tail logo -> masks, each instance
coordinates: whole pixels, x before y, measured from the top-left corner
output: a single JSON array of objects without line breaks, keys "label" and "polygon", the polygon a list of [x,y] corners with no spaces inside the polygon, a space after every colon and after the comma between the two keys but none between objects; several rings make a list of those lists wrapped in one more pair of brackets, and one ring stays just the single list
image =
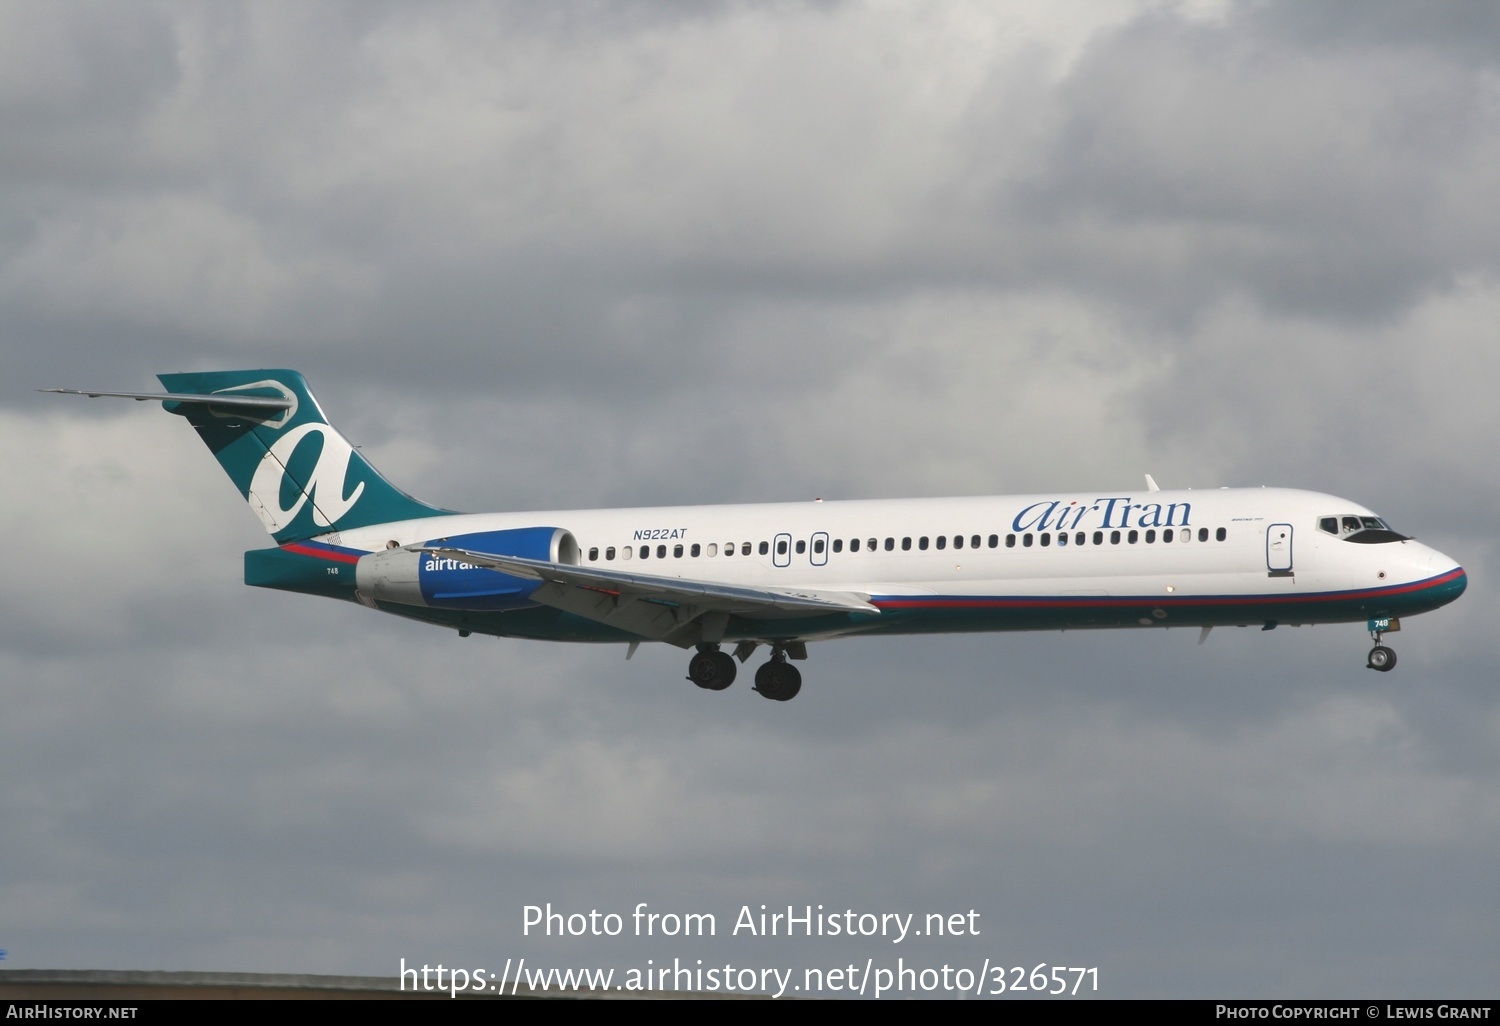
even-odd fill
[{"label": "tail logo", "polygon": [[[272,444],[257,466],[252,479],[248,496],[250,503],[269,533],[275,534],[288,527],[311,498],[313,523],[320,527],[331,527],[349,512],[364,492],[365,482],[358,482],[351,495],[345,495],[349,467],[354,455],[353,446],[329,425],[322,423],[306,423],[284,434]],[[293,455],[304,438],[315,433],[322,436],[322,447],[315,464],[305,483],[292,479],[297,488],[297,496],[290,508],[281,507],[282,483],[290,474],[289,469]]]}]

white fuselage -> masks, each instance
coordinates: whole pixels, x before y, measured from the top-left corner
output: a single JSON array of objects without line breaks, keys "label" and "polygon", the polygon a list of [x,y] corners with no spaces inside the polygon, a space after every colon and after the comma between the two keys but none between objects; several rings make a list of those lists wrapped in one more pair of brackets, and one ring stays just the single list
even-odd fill
[{"label": "white fuselage", "polygon": [[[542,527],[563,529],[577,541],[577,564],[645,575],[764,588],[803,588],[868,595],[883,613],[947,611],[952,630],[1040,627],[1206,624],[1236,622],[1350,622],[1381,611],[1415,613],[1456,597],[1425,605],[1408,590],[1447,575],[1462,589],[1462,570],[1453,559],[1410,539],[1363,545],[1321,525],[1375,514],[1342,498],[1300,490],[1256,488],[1197,491],[1112,492],[960,498],[846,501],[457,515],[383,525],[326,536],[320,540],[367,552],[495,531]],[[797,631],[806,639],[897,628],[858,618]],[[1014,615],[1027,603],[1053,603],[1053,615],[1040,621]],[[991,625],[973,617],[980,606],[994,610]],[[912,630],[944,630],[942,617]],[[967,621],[952,621],[954,611],[966,611]]]}]

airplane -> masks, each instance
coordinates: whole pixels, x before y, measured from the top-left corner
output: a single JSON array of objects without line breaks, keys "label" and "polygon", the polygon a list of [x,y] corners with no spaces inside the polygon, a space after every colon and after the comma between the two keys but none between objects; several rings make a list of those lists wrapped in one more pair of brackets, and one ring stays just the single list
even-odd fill
[{"label": "airplane", "polygon": [[331,597],[470,634],[576,642],[626,643],[628,660],[643,641],[661,641],[692,651],[687,678],[703,690],[723,691],[760,646],[771,655],[755,672],[755,692],[783,702],[798,695],[808,642],[859,636],[1074,629],[1198,627],[1200,645],[1214,627],[1364,622],[1373,640],[1366,666],[1388,672],[1397,662],[1382,635],[1400,630],[1400,618],[1440,608],[1465,592],[1467,573],[1452,558],[1397,532],[1368,508],[1330,495],[1276,487],[1164,491],[1146,474],[1146,492],[1116,489],[1030,495],[467,514],[427,505],[392,486],[326,418],[300,374],[286,369],[161,374],[162,393],[45,389],[50,392],[156,401],[194,426],[277,545],[244,553],[246,585]]}]

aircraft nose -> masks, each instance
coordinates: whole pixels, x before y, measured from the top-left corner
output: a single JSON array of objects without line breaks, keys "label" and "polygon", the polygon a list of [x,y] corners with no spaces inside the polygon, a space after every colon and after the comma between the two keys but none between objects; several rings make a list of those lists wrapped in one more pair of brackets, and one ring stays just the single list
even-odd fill
[{"label": "aircraft nose", "polygon": [[1468,580],[1466,572],[1461,566],[1455,566],[1456,574],[1452,583],[1452,598],[1455,599],[1464,593],[1467,587]]},{"label": "aircraft nose", "polygon": [[1457,561],[1435,549],[1429,549],[1428,568],[1428,578],[1433,584],[1444,604],[1454,601],[1463,594],[1467,587],[1468,580],[1466,571]]}]

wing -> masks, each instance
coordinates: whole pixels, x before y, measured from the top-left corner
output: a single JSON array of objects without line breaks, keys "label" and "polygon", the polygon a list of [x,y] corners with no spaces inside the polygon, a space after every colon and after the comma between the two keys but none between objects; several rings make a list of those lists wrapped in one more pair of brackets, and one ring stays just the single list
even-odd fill
[{"label": "wing", "polygon": [[411,549],[520,577],[542,581],[531,600],[651,639],[688,647],[701,642],[716,643],[722,639],[730,615],[766,619],[777,619],[855,613],[880,614],[865,594],[797,589],[763,589],[684,579],[638,574],[439,546],[415,547]]}]

